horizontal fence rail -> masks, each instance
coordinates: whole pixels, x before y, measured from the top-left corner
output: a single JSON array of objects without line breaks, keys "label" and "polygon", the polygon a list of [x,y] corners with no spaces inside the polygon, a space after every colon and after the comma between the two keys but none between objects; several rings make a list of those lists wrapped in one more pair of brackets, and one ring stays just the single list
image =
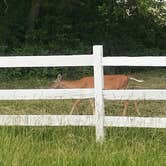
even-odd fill
[{"label": "horizontal fence rail", "polygon": [[[96,122],[96,120],[95,116],[91,115],[1,115],[0,118],[0,125],[3,126],[95,126]],[[132,127],[151,128],[166,128],[166,118],[161,118],[153,117],[155,118],[149,117],[133,117],[109,116],[105,116],[104,121],[104,126],[107,127]]]},{"label": "horizontal fence rail", "polygon": [[4,68],[21,67],[55,67],[72,66],[93,66],[94,60],[94,56],[92,55],[69,55],[59,56],[55,55],[57,56],[14,56],[4,57],[0,57],[0,68]]},{"label": "horizontal fence rail", "polygon": [[105,90],[103,91],[104,95],[104,98],[108,100],[166,100],[166,90],[164,89],[156,90],[158,89],[142,89],[136,90],[136,89],[134,90]]},{"label": "horizontal fence rail", "polygon": [[1,115],[0,118],[0,125],[3,126],[40,126],[95,126],[95,117],[91,115]]},{"label": "horizontal fence rail", "polygon": [[[96,89],[22,89],[8,90],[4,89],[6,90],[0,90],[0,100],[31,100],[50,99],[85,99],[94,98],[94,90]],[[158,89],[144,89],[146,90],[141,89],[137,90],[132,90],[128,89],[130,90],[103,90],[103,95],[104,99],[109,100],[165,100],[166,98],[166,90],[164,89],[156,90]]]},{"label": "horizontal fence rail", "polygon": [[[55,67],[74,66],[93,66],[94,64],[94,56],[90,54],[88,55],[77,55],[55,56],[18,56],[0,57],[0,68],[4,68],[21,67]],[[102,64],[104,66],[145,66],[160,67],[166,67],[166,57],[157,56],[153,57],[149,57],[144,56],[146,57],[103,57]]]},{"label": "horizontal fence rail", "polygon": [[0,90],[0,100],[31,100],[48,99],[81,99],[94,98],[94,90],[92,89],[19,89],[17,90]]},{"label": "horizontal fence rail", "polygon": [[133,127],[150,128],[166,128],[166,118],[150,117],[119,117],[109,116],[105,116],[105,122],[104,126],[110,127],[108,126],[117,127]]},{"label": "horizontal fence rail", "polygon": [[94,126],[96,129],[96,141],[103,141],[104,137],[104,127],[136,127],[159,128],[166,128],[166,117],[129,117],[109,116],[105,116],[104,105],[104,99],[109,100],[166,100],[166,89],[144,89],[132,90],[134,89],[126,90],[103,90],[103,66],[139,66],[166,67],[166,56],[134,57],[103,57],[103,46],[93,46],[93,54],[85,55],[68,55],[34,56],[16,56],[0,57],[0,68],[27,67],[50,67],[89,66],[93,66],[94,70],[94,83],[95,85],[93,89],[14,89],[10,89],[0,90],[0,100],[30,100],[53,99],[85,99],[94,98],[95,102],[95,115],[0,115],[0,125],[3,126],[68,126],[66,125],[75,126]]},{"label": "horizontal fence rail", "polygon": [[103,66],[144,66],[159,67],[159,66],[162,67],[166,67],[166,56],[154,56],[156,57],[152,56],[148,56],[134,57],[127,57],[120,56],[116,57],[104,57],[102,63]]}]

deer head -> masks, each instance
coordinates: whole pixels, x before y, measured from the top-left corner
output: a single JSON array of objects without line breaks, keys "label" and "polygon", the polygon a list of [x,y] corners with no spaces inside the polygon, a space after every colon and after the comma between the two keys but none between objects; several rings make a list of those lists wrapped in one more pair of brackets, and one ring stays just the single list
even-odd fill
[{"label": "deer head", "polygon": [[62,79],[62,75],[60,74],[58,74],[56,80],[52,82],[50,86],[48,87],[51,88],[56,88],[54,89],[59,88],[60,88],[60,84]]}]

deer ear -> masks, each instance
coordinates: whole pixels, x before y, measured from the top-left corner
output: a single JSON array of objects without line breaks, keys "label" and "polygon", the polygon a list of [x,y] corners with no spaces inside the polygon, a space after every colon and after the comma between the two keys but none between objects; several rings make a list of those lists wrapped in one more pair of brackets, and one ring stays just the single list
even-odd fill
[{"label": "deer ear", "polygon": [[62,76],[63,75],[59,74],[58,73],[56,81],[61,81],[62,80]]}]

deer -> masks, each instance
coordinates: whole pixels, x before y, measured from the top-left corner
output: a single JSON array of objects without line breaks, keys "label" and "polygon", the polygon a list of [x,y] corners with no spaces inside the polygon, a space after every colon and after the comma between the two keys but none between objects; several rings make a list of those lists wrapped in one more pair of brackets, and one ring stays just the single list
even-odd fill
[{"label": "deer", "polygon": [[[68,88],[72,89],[73,88],[94,88],[94,77],[92,76],[84,77],[78,80],[71,81],[63,80],[62,81],[62,77],[60,74],[56,77],[58,78],[50,84],[49,87],[50,88],[61,89]],[[135,78],[127,76],[128,75],[116,74],[118,75],[104,75],[104,89],[107,90],[112,90],[127,89],[128,84],[129,80],[133,80],[140,83],[144,81],[143,80],[139,80]],[[79,99],[77,99],[74,103],[71,109],[70,114],[73,114],[75,107],[80,104],[81,100]],[[123,114],[121,115],[125,116],[126,115],[129,102],[130,101],[124,101],[124,105]],[[95,112],[95,108],[94,103],[92,99],[89,99],[90,105],[92,108],[94,114]],[[134,101],[135,109],[135,111],[139,116],[140,114],[137,104],[137,101]]]}]

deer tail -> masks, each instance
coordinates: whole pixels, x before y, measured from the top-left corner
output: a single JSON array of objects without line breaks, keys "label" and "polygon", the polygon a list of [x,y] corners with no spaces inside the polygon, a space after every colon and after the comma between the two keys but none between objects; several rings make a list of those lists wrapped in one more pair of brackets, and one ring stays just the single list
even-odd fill
[{"label": "deer tail", "polygon": [[144,80],[139,80],[135,78],[131,77],[129,77],[130,80],[134,80],[134,81],[142,83],[140,82],[144,82]]}]

